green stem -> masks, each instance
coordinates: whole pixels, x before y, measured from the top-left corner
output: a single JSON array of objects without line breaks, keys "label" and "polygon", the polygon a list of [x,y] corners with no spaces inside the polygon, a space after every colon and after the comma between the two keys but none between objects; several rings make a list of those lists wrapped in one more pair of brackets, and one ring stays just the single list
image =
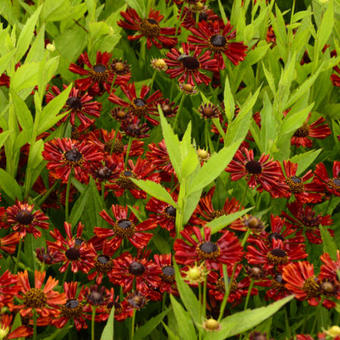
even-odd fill
[{"label": "green stem", "polygon": [[247,309],[249,300],[251,293],[254,283],[254,279],[251,279],[251,280],[248,290],[245,303],[244,310],[246,310]]},{"label": "green stem", "polygon": [[227,270],[226,266],[223,266],[223,270],[225,283],[225,287],[227,288],[222,302],[219,316],[218,321],[219,322],[220,322],[224,314],[225,308],[230,294],[231,288],[233,281],[237,265],[237,263],[234,264],[234,265],[232,274],[229,281],[228,282]]},{"label": "green stem", "polygon": [[91,325],[91,340],[95,340],[95,320],[96,310],[96,306],[92,306],[92,310]]},{"label": "green stem", "polygon": [[136,311],[134,308],[131,322],[131,331],[130,335],[131,333],[130,339],[132,340],[134,339],[135,323],[135,317]]},{"label": "green stem", "polygon": [[173,129],[174,131],[175,132],[176,132],[178,125],[178,120],[180,113],[182,109],[185,98],[185,94],[183,93],[182,93],[180,102],[176,115]]},{"label": "green stem", "polygon": [[35,308],[33,310],[33,340],[37,340],[37,314]]},{"label": "green stem", "polygon": [[240,204],[240,207],[243,207],[247,197],[247,195],[249,188],[247,181],[246,183],[246,187],[243,194]]},{"label": "green stem", "polygon": [[129,137],[129,141],[128,142],[126,154],[125,159],[125,168],[127,167],[129,154],[130,152],[133,139],[132,137]]},{"label": "green stem", "polygon": [[199,312],[200,319],[202,319],[202,288],[200,282],[198,285],[199,302],[200,309]]},{"label": "green stem", "polygon": [[[41,206],[51,193],[53,190],[54,192],[55,187],[57,186],[58,182],[56,181],[46,192],[38,201],[37,204],[39,206]],[[35,197],[33,201],[34,201],[40,197],[42,195],[37,195],[39,196]]]},{"label": "green stem", "polygon": [[72,172],[71,172],[68,179],[67,184],[66,190],[65,203],[65,221],[68,221],[69,217],[69,198],[71,182],[72,176]]},{"label": "green stem", "polygon": [[101,193],[103,200],[104,202],[105,200],[105,183],[103,180],[101,183]]},{"label": "green stem", "polygon": [[204,279],[203,296],[203,314],[205,320],[206,317],[206,307],[207,291],[207,275],[204,275],[205,278]]},{"label": "green stem", "polygon": [[251,232],[250,228],[249,230],[248,228],[242,240],[241,245],[243,248]]},{"label": "green stem", "polygon": [[18,250],[16,260],[14,271],[14,273],[17,273],[18,266],[19,264],[20,258],[22,247],[23,242],[21,238],[20,238]]}]

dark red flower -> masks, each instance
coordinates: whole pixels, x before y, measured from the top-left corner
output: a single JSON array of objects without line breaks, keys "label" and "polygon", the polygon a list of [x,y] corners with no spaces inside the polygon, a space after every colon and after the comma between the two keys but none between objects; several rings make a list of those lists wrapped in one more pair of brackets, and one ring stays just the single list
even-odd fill
[{"label": "dark red flower", "polygon": [[269,155],[262,154],[258,161],[254,160],[254,154],[253,150],[249,150],[244,147],[237,151],[233,159],[228,166],[226,170],[227,172],[231,173],[231,178],[234,182],[244,177],[245,177],[250,188],[257,188],[258,191],[262,192],[263,189],[269,192],[271,192],[272,189],[276,184],[282,177],[282,172],[279,163],[276,161],[271,160]]},{"label": "dark red flower", "polygon": [[150,49],[153,43],[158,49],[167,48],[171,48],[177,44],[177,38],[171,36],[176,35],[176,28],[166,27],[160,27],[160,22],[165,17],[159,13],[161,12],[154,10],[151,8],[147,18],[144,19],[140,18],[136,11],[132,8],[128,8],[125,12],[119,12],[124,19],[119,21],[118,20],[118,25],[126,29],[139,32],[133,36],[129,35],[128,38],[130,40],[139,40],[142,36],[146,37],[147,43],[147,48]]},{"label": "dark red flower", "polygon": [[149,116],[151,115],[158,115],[157,105],[159,101],[163,94],[158,90],[152,94],[148,96],[150,91],[150,87],[143,85],[140,91],[140,95],[138,97],[136,93],[135,83],[129,83],[120,87],[129,101],[125,101],[118,96],[113,93],[112,91],[108,99],[112,102],[123,107],[127,108],[128,111],[139,118],[143,117],[147,120],[153,125],[157,125],[160,123],[156,120]]},{"label": "dark red flower", "polygon": [[59,306],[60,314],[58,318],[51,321],[53,325],[58,328],[63,328],[69,320],[73,320],[73,322],[77,331],[87,328],[87,324],[85,318],[85,311],[83,306],[84,304],[84,297],[82,293],[78,294],[77,293],[78,282],[64,282],[64,290],[67,300],[65,304]]},{"label": "dark red flower", "polygon": [[283,271],[282,276],[285,281],[285,287],[293,293],[298,300],[307,300],[310,305],[314,306],[318,305],[320,300],[321,290],[319,285],[318,280],[314,273],[314,266],[307,261],[303,261],[295,263],[291,263],[283,267]]},{"label": "dark red flower", "polygon": [[324,164],[322,163],[317,164],[314,172],[315,176],[313,182],[322,187],[320,190],[322,192],[326,191],[336,196],[340,196],[340,161],[334,161],[333,164],[332,172],[333,178],[330,178],[328,174],[327,170]]},{"label": "dark red flower", "polygon": [[104,210],[100,211],[100,216],[113,227],[109,229],[107,228],[95,227],[94,232],[98,238],[103,239],[103,244],[110,249],[109,255],[113,255],[116,250],[121,246],[123,239],[128,239],[136,249],[141,249],[146,247],[152,237],[152,234],[143,231],[154,229],[157,225],[153,225],[143,222],[138,224],[138,221],[136,217],[132,212],[128,213],[128,208],[118,205],[112,205],[111,209],[114,216],[115,220]]},{"label": "dark red flower", "polygon": [[42,232],[36,228],[48,229],[49,225],[47,221],[48,217],[39,210],[34,210],[34,205],[32,205],[18,201],[17,201],[15,205],[8,207],[6,211],[8,227],[11,227],[14,231],[18,231],[21,238],[25,237],[27,233],[32,233],[35,238],[40,237]]},{"label": "dark red flower", "polygon": [[[106,91],[110,94],[111,88],[111,84],[113,80],[113,73],[110,66],[109,61],[111,57],[111,54],[107,52],[97,52],[96,59],[96,64],[92,65],[89,59],[87,52],[82,53],[78,60],[78,65],[73,63],[69,66],[69,70],[74,73],[76,73],[86,77],[81,79],[77,79],[75,82],[76,87],[83,91],[89,90],[90,95],[93,96],[99,95]],[[83,68],[86,65],[88,69]],[[117,79],[116,78],[116,82],[119,86]]]},{"label": "dark red flower", "polygon": [[88,174],[90,165],[97,161],[98,165],[103,158],[103,154],[92,144],[85,141],[79,142],[77,140],[73,140],[69,138],[56,138],[46,143],[42,155],[48,162],[46,167],[50,170],[57,179],[62,179],[63,183],[66,183],[72,171],[76,179],[82,182],[88,182]]},{"label": "dark red flower", "polygon": [[181,20],[181,24],[184,28],[189,29],[197,25],[196,18],[196,14],[198,14],[198,22],[200,22],[204,21],[210,24],[212,22],[220,19],[216,13],[211,9],[210,9],[205,6],[204,7],[204,8],[197,13],[191,9],[187,7],[183,7],[181,11],[179,19]]},{"label": "dark red flower", "polygon": [[133,196],[137,199],[146,199],[146,193],[138,188],[130,179],[131,178],[146,180],[150,180],[159,183],[160,179],[159,174],[154,172],[154,168],[152,164],[148,161],[141,158],[138,158],[135,165],[131,159],[128,162],[129,167],[124,169],[124,164],[120,166],[122,170],[112,189],[117,197],[122,196],[125,190],[129,190]]},{"label": "dark red flower", "polygon": [[133,116],[123,121],[122,122],[120,129],[128,136],[134,138],[146,138],[150,135],[146,133],[150,130],[150,127],[148,127],[147,123],[141,123],[141,121],[137,116]]},{"label": "dark red flower", "polygon": [[231,231],[225,231],[223,235],[215,242],[211,241],[211,229],[207,227],[204,228],[204,237],[202,236],[201,231],[198,227],[188,227],[180,232],[184,240],[180,239],[176,239],[174,244],[175,256],[177,264],[190,265],[204,261],[208,269],[213,269],[218,270],[220,264],[227,264],[228,266],[238,262],[242,259],[243,253],[241,245],[237,237]]},{"label": "dark red flower", "polygon": [[[328,226],[332,224],[332,220],[330,215],[322,216],[318,215],[314,212],[312,207],[298,202],[294,202],[287,205],[288,208],[293,217],[292,217],[283,211],[281,215],[287,218],[287,224],[294,228],[299,228],[300,230],[304,230],[307,238],[311,243],[319,244],[323,242],[322,241],[320,233],[319,226]],[[334,230],[328,229],[332,235]]]},{"label": "dark red flower", "polygon": [[[0,238],[0,250],[2,250],[10,254],[12,254],[15,252],[17,244],[18,244],[20,240],[20,236],[19,232],[15,232],[15,233],[10,234]],[[0,253],[0,258],[2,258],[2,256]]]},{"label": "dark red flower", "polygon": [[[87,128],[96,121],[87,117],[90,116],[97,118],[99,117],[102,108],[102,104],[93,100],[93,97],[92,97],[86,93],[81,93],[79,89],[72,88],[63,110],[64,112],[69,111],[67,115],[58,122],[58,125],[63,122],[69,120],[72,126],[75,126],[75,121],[77,117],[80,122],[79,130],[83,130]],[[57,86],[52,86],[51,90],[57,97],[61,92]],[[46,95],[46,103],[50,102],[55,96],[49,91]],[[64,89],[68,86],[64,85]]]},{"label": "dark red flower", "polygon": [[65,272],[68,266],[71,265],[71,271],[76,273],[80,270],[86,274],[94,265],[94,261],[96,254],[95,250],[92,244],[88,244],[81,239],[84,226],[80,221],[78,225],[75,237],[72,234],[72,227],[70,223],[64,222],[65,233],[67,234],[65,239],[57,228],[52,231],[50,231],[50,235],[56,240],[55,242],[47,241],[47,244],[50,249],[59,252],[55,256],[55,262],[62,262],[63,264],[59,269],[60,272]]},{"label": "dark red flower", "polygon": [[1,309],[8,306],[12,304],[13,298],[18,292],[19,291],[18,280],[16,275],[12,274],[7,270],[6,269],[0,277],[0,309]]},{"label": "dark red flower", "polygon": [[311,116],[310,113],[304,124],[300,128],[296,130],[291,140],[291,144],[298,146],[296,147],[302,146],[308,148],[312,147],[312,138],[323,139],[331,135],[331,131],[327,123],[323,123],[326,121],[325,118],[321,117],[314,122],[315,123],[307,124]]},{"label": "dark red flower", "polygon": [[[340,87],[340,65],[337,65],[333,67],[333,70],[336,72],[332,74],[330,78],[334,86],[339,87]],[[337,55],[336,51],[334,50],[332,51],[331,52],[331,57],[336,57]]]},{"label": "dark red flower", "polygon": [[19,339],[25,338],[25,339],[32,336],[33,334],[33,329],[29,327],[24,325],[17,327],[16,328],[12,330],[13,325],[12,323],[13,319],[13,315],[3,314],[1,315],[0,316],[0,333],[1,339],[8,340],[21,338]]},{"label": "dark red flower", "polygon": [[181,83],[187,83],[194,87],[196,81],[198,85],[202,83],[207,85],[210,83],[211,79],[200,71],[208,70],[207,71],[217,72],[219,69],[218,64],[216,60],[211,58],[211,51],[205,51],[202,55],[202,49],[198,47],[193,46],[187,43],[182,43],[182,48],[183,52],[180,52],[178,49],[172,48],[166,55],[168,59],[165,59],[169,69],[165,72],[170,75],[170,78],[175,78],[179,77],[178,81]]},{"label": "dark red flower", "polygon": [[162,272],[158,265],[144,257],[133,257],[129,252],[125,252],[117,258],[113,260],[114,263],[113,268],[109,274],[109,280],[114,284],[120,285],[123,289],[124,293],[128,292],[132,290],[133,284],[135,281],[136,289],[143,293],[147,293],[150,289],[159,287],[161,280],[161,276]]},{"label": "dark red flower", "polygon": [[[234,198],[231,199],[227,198],[224,203],[222,209],[215,209],[212,202],[213,197],[216,187],[212,187],[209,192],[202,196],[191,220],[192,224],[197,224],[204,225],[209,222],[218,217],[231,214],[243,209],[238,201]],[[238,219],[229,225],[228,227],[235,230],[240,230],[244,231],[246,228],[240,219]]]},{"label": "dark red flower", "polygon": [[178,292],[176,287],[175,274],[174,267],[173,269],[171,258],[171,254],[155,254],[154,257],[156,264],[160,267],[162,271],[161,278],[162,279],[159,285],[159,289],[161,293],[167,292],[170,294],[174,295],[178,295]]},{"label": "dark red flower", "polygon": [[190,30],[193,35],[188,37],[188,42],[195,44],[201,48],[210,50],[213,54],[213,56],[218,62],[219,69],[224,69],[225,65],[222,54],[223,52],[227,57],[234,65],[238,65],[242,61],[243,61],[246,55],[247,46],[242,42],[230,42],[236,38],[236,32],[231,25],[229,20],[227,24],[222,23],[218,20],[216,20],[211,23],[204,21],[198,23],[197,27],[191,27]]},{"label": "dark red flower", "polygon": [[305,248],[303,243],[293,243],[288,241],[282,240],[278,237],[276,238],[271,238],[270,242],[265,241],[258,239],[253,239],[250,244],[247,248],[248,253],[246,254],[246,258],[249,264],[254,265],[263,265],[263,267],[266,271],[271,270],[275,268],[281,268],[281,266],[286,264],[294,260],[300,260],[305,258],[309,255],[305,252]]},{"label": "dark red flower", "polygon": [[[289,161],[284,160],[283,162],[285,182],[278,182],[277,184],[273,189],[274,192],[278,192],[276,196],[290,198],[293,194],[297,201],[304,203],[316,203],[322,201],[322,194],[316,192],[320,191],[321,186],[314,183],[307,183],[313,176],[312,170],[310,170],[304,175],[300,177],[296,176],[298,165]],[[276,193],[272,193],[272,196],[275,197]]]}]

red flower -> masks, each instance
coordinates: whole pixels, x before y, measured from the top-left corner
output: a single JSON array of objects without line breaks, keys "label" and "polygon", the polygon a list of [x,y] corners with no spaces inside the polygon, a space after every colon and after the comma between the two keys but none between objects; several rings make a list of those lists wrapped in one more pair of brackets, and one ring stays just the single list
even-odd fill
[{"label": "red flower", "polygon": [[[212,187],[206,195],[202,196],[196,209],[193,217],[191,221],[195,224],[205,225],[206,223],[211,221],[216,218],[224,215],[228,215],[236,212],[240,210],[240,203],[234,198],[230,199],[228,198],[226,199],[222,208],[218,210],[213,207],[212,200],[216,187]],[[235,230],[240,230],[244,231],[246,228],[240,219],[238,219],[229,225],[228,227]]]},{"label": "red flower", "polygon": [[196,81],[197,84],[205,83],[204,84],[208,85],[211,80],[210,78],[201,72],[201,70],[206,70],[214,72],[217,72],[219,69],[216,59],[211,59],[211,51],[205,51],[202,55],[202,49],[193,46],[186,43],[182,43],[183,54],[178,49],[172,48],[166,55],[168,59],[165,59],[169,69],[165,72],[170,75],[170,78],[174,78],[179,77],[179,83],[187,83],[194,86]]},{"label": "red flower", "polygon": [[115,219],[114,221],[105,210],[100,211],[100,216],[113,227],[109,229],[107,228],[94,227],[94,232],[98,238],[104,239],[104,245],[110,249],[110,255],[113,255],[116,250],[121,246],[123,239],[127,239],[138,249],[145,248],[152,237],[152,234],[143,232],[147,230],[154,229],[157,225],[151,225],[144,222],[137,224],[138,221],[136,217],[133,213],[128,214],[128,209],[129,208],[117,205],[112,205],[111,209]]},{"label": "red flower", "polygon": [[337,250],[337,258],[335,261],[331,259],[330,255],[328,253],[324,253],[320,258],[323,263],[321,267],[321,269],[319,277],[322,279],[328,279],[336,281],[336,280],[340,281],[337,275],[337,273],[340,269],[340,250]]},{"label": "red flower", "polygon": [[33,329],[26,326],[20,326],[16,328],[12,331],[12,327],[13,327],[12,323],[13,317],[12,315],[4,314],[0,316],[0,333],[1,339],[9,340],[12,339],[31,337],[33,334]]},{"label": "red flower", "polygon": [[139,257],[135,258],[129,252],[125,252],[117,258],[113,260],[114,263],[113,268],[109,274],[109,278],[112,283],[122,286],[123,290],[123,293],[125,293],[132,290],[133,284],[135,280],[137,290],[147,294],[150,289],[159,287],[162,272],[158,265],[144,257],[140,258]]},{"label": "red flower", "polygon": [[147,133],[150,129],[147,124],[148,123],[141,123],[140,119],[136,116],[133,116],[123,121],[120,128],[127,136],[135,138],[146,138],[150,136]]},{"label": "red flower", "polygon": [[127,169],[124,169],[124,163],[121,165],[119,165],[122,170],[115,184],[112,188],[116,196],[118,197],[122,196],[125,190],[129,190],[133,196],[137,199],[146,199],[146,193],[136,187],[134,183],[129,178],[133,178],[145,180],[150,180],[159,183],[160,179],[159,174],[154,172],[154,168],[152,164],[148,161],[140,158],[138,158],[135,165],[132,160],[127,161],[129,166]]},{"label": "red flower", "polygon": [[88,173],[90,164],[94,162],[100,162],[103,157],[102,153],[92,144],[85,141],[80,142],[67,138],[56,138],[46,143],[42,155],[48,162],[47,169],[51,170],[54,176],[59,179],[62,179],[63,183],[67,182],[70,175],[73,170],[76,179],[82,182],[88,182]]},{"label": "red flower", "polygon": [[[87,52],[85,52],[79,56],[78,62],[81,66],[73,63],[69,66],[69,70],[74,73],[82,75],[87,77],[75,80],[76,87],[83,91],[89,90],[91,96],[95,96],[103,93],[105,90],[109,93],[111,89],[111,84],[113,80],[113,73],[110,67],[109,62],[111,54],[107,52],[102,53],[97,51],[96,60],[96,64],[92,65],[88,57]],[[115,83],[119,84],[117,76],[116,82]],[[88,69],[83,68],[85,64]]]},{"label": "red flower", "polygon": [[159,289],[161,293],[167,292],[170,294],[174,295],[178,295],[178,292],[176,286],[175,277],[175,273],[174,269],[172,265],[171,256],[171,254],[155,254],[154,257],[156,264],[162,269],[161,278],[162,279],[159,285]]},{"label": "red flower", "polygon": [[84,241],[81,238],[84,227],[80,221],[77,228],[76,236],[72,236],[72,227],[70,223],[64,221],[64,226],[67,238],[65,239],[57,228],[52,231],[50,231],[50,235],[56,240],[55,242],[47,241],[47,245],[51,250],[55,250],[57,253],[55,256],[55,262],[63,262],[63,265],[59,269],[60,272],[65,272],[70,263],[72,272],[76,273],[80,270],[86,273],[93,267],[96,254],[92,244],[88,244]]},{"label": "red flower", "polygon": [[0,309],[1,309],[8,306],[13,303],[12,302],[13,298],[17,293],[19,291],[19,287],[17,284],[18,280],[16,275],[11,274],[7,269],[0,277]]},{"label": "red flower", "polygon": [[11,226],[14,231],[18,231],[20,235],[20,239],[26,237],[26,233],[32,233],[35,238],[40,237],[42,233],[36,228],[48,229],[49,225],[47,221],[48,217],[38,210],[34,211],[34,205],[29,205],[29,204],[17,201],[15,205],[8,207],[6,211],[7,217],[7,224]]},{"label": "red flower", "polygon": [[67,300],[65,304],[59,306],[60,312],[59,318],[52,320],[53,325],[58,328],[63,328],[69,320],[73,320],[75,326],[78,332],[82,329],[86,329],[87,325],[86,321],[84,317],[85,315],[85,311],[83,306],[84,302],[84,297],[81,291],[77,298],[77,288],[78,282],[64,282],[64,290]]},{"label": "red flower", "polygon": [[176,28],[167,27],[161,28],[159,24],[164,17],[160,12],[152,9],[151,8],[149,13],[148,18],[144,19],[140,18],[136,11],[132,8],[128,8],[125,12],[120,12],[121,16],[125,19],[119,21],[118,25],[126,29],[134,31],[138,31],[138,34],[131,36],[130,34],[128,37],[129,40],[137,40],[144,36],[147,40],[147,48],[150,49],[153,43],[158,49],[167,48],[171,48],[177,44],[177,38],[169,36],[176,35]]},{"label": "red flower", "polygon": [[230,24],[230,21],[227,24],[221,23],[218,19],[209,24],[205,21],[198,23],[197,27],[191,27],[190,30],[194,35],[188,36],[188,42],[196,44],[201,48],[208,49],[212,52],[214,57],[218,62],[219,69],[224,69],[225,65],[222,54],[223,52],[234,65],[238,65],[242,61],[243,61],[246,55],[247,46],[242,43],[244,42],[229,42],[236,38],[236,32]]},{"label": "red flower", "polygon": [[331,195],[332,194],[336,196],[340,196],[340,161],[334,161],[333,164],[332,172],[333,178],[330,178],[328,174],[327,170],[324,164],[322,163],[317,164],[314,172],[315,176],[313,182],[321,186],[320,192],[328,191]]},{"label": "red flower", "polygon": [[135,85],[134,83],[131,83],[120,86],[125,95],[128,99],[128,102],[123,100],[112,92],[111,93],[108,99],[112,102],[123,107],[126,107],[128,111],[139,118],[144,117],[153,125],[157,125],[160,123],[158,121],[150,117],[150,115],[158,115],[157,104],[162,96],[162,93],[158,90],[151,95],[147,98],[146,97],[150,91],[150,87],[143,85],[140,92],[140,96],[137,97]]},{"label": "red flower", "polygon": [[[285,182],[277,183],[277,185],[273,188],[274,192],[277,192],[277,196],[281,197],[285,197],[289,198],[293,195],[295,196],[296,200],[302,203],[316,203],[322,201],[322,195],[315,192],[320,191],[320,185],[316,185],[315,183],[305,183],[313,177],[313,173],[310,169],[304,176],[300,177],[296,176],[298,165],[289,161],[284,160],[283,164],[285,175]],[[272,196],[275,197],[275,194],[272,193]]]},{"label": "red flower", "polygon": [[[146,210],[153,212],[149,217],[144,223],[151,226],[157,227],[158,225],[162,228],[167,230],[170,232],[170,236],[175,237],[175,228],[176,210],[173,206],[152,197],[145,206]],[[172,197],[177,201],[177,195],[173,194]]]},{"label": "red flower", "polygon": [[266,271],[271,270],[275,268],[279,268],[284,265],[294,260],[298,260],[306,258],[309,255],[305,252],[305,248],[303,243],[298,243],[296,244],[282,240],[278,237],[279,238],[271,238],[271,242],[265,242],[261,240],[257,239],[253,239],[251,243],[252,244],[247,247],[248,253],[246,254],[246,258],[249,264],[254,265],[262,265]]},{"label": "red flower", "polygon": [[[15,252],[17,244],[19,243],[20,239],[20,234],[17,232],[10,234],[0,238],[0,250],[2,250],[10,254],[12,254]],[[0,254],[0,258],[2,258],[2,254]]]},{"label": "red flower", "polygon": [[321,292],[319,284],[317,279],[314,274],[314,266],[307,261],[301,261],[303,262],[291,263],[284,267],[282,277],[286,282],[284,286],[294,294],[298,300],[308,300],[309,305],[315,306],[319,304]]},{"label": "red flower", "polygon": [[244,177],[246,177],[247,182],[249,187],[252,188],[258,187],[257,190],[261,192],[263,189],[269,192],[271,192],[272,189],[276,184],[282,177],[282,172],[280,167],[277,161],[270,160],[270,156],[263,154],[258,161],[254,160],[254,154],[253,150],[249,150],[245,148],[241,148],[241,149],[237,151],[233,159],[228,166],[226,171],[231,173],[231,178],[234,182]]},{"label": "red flower", "polygon": [[[299,228],[305,231],[306,236],[308,240],[312,243],[318,244],[322,243],[319,227],[318,225],[327,226],[332,224],[332,220],[330,215],[322,216],[318,215],[313,211],[311,206],[305,205],[298,202],[294,202],[287,205],[288,208],[293,217],[289,216],[286,212],[282,211],[281,215],[287,218],[287,224],[294,228]],[[330,229],[328,229],[332,235],[334,232]]]},{"label": "red flower", "polygon": [[309,114],[304,124],[300,128],[296,130],[291,140],[291,144],[297,146],[297,147],[301,146],[309,148],[313,147],[312,146],[312,142],[311,138],[323,139],[331,135],[331,131],[327,124],[324,124],[325,118],[321,117],[311,124],[307,124],[312,114]]},{"label": "red flower", "polygon": [[[63,122],[69,120],[72,126],[75,126],[75,120],[77,116],[80,122],[79,130],[83,130],[87,128],[94,123],[95,119],[91,119],[87,116],[91,116],[97,118],[100,116],[100,112],[102,108],[102,104],[93,100],[93,97],[92,97],[86,93],[82,94],[79,89],[72,88],[63,110],[64,112],[71,111],[66,116],[59,121],[57,125],[59,125]],[[55,96],[50,92],[46,94],[46,103],[50,102]],[[58,96],[61,92],[57,86],[52,86],[51,90],[52,90],[54,94]],[[63,85],[65,89],[68,86]]]},{"label": "red flower", "polygon": [[[337,65],[333,67],[335,73],[332,74],[330,78],[334,86],[339,87],[340,87],[340,64],[338,67]],[[337,55],[336,51],[334,50],[332,51],[331,52],[331,57],[336,57]]]},{"label": "red flower", "polygon": [[237,237],[231,231],[225,231],[224,233],[217,242],[211,241],[211,229],[207,227],[204,228],[204,236],[203,238],[199,227],[188,227],[181,232],[182,237],[186,240],[176,239],[174,244],[175,256],[177,264],[190,265],[204,261],[208,269],[213,269],[218,270],[220,264],[232,265],[242,259],[243,253],[241,245]]},{"label": "red flower", "polygon": [[59,313],[58,306],[66,303],[66,299],[65,294],[52,290],[58,285],[58,281],[51,277],[48,278],[44,288],[42,288],[46,276],[46,272],[41,272],[35,271],[34,275],[35,281],[34,288],[30,285],[27,271],[18,273],[19,294],[17,296],[20,301],[21,299],[20,305],[14,305],[12,309],[19,310],[22,317],[32,317],[32,309],[35,309],[39,316],[43,318],[55,318]]},{"label": "red flower", "polygon": [[[196,13],[192,10],[186,7],[183,7],[180,16],[181,24],[184,28],[189,29],[192,27],[196,26]],[[208,8],[205,6],[198,14],[198,22],[200,22],[204,21],[210,24],[212,22],[220,19],[217,14],[215,14],[213,10]]]}]

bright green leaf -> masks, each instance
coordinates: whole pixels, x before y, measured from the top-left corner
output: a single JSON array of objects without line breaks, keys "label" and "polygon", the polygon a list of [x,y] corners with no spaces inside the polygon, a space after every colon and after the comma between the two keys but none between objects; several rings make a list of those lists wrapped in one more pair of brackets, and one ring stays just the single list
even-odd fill
[{"label": "bright green leaf", "polygon": [[114,313],[115,309],[113,305],[109,317],[104,328],[101,336],[101,340],[114,340]]},{"label": "bright green leaf", "polygon": [[21,188],[18,184],[16,180],[11,176],[4,169],[0,169],[0,187],[13,201],[17,200],[15,199],[22,200],[22,193]]},{"label": "bright green leaf", "polygon": [[333,261],[336,261],[337,259],[337,246],[334,240],[331,236],[329,232],[326,227],[322,226],[320,226],[320,232],[321,236],[323,243],[322,241],[323,246],[323,250],[324,252],[329,254]]},{"label": "bright green leaf", "polygon": [[291,158],[290,161],[298,164],[298,168],[296,174],[296,176],[300,176],[313,162],[318,156],[322,150],[323,149],[319,149],[317,150],[313,150],[298,154]]}]

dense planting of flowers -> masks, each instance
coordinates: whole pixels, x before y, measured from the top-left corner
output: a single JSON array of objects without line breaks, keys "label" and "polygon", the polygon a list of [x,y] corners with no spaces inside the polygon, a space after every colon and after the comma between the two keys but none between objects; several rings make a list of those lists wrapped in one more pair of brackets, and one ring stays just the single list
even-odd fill
[{"label": "dense planting of flowers", "polygon": [[336,0],[286,3],[262,0],[208,1],[203,0],[73,1],[64,0],[59,3],[31,1],[7,2],[0,10],[0,39],[4,47],[0,54],[0,153],[0,340],[21,338],[46,339],[226,339],[340,339],[340,189],[340,66],[339,33],[340,3]]}]

